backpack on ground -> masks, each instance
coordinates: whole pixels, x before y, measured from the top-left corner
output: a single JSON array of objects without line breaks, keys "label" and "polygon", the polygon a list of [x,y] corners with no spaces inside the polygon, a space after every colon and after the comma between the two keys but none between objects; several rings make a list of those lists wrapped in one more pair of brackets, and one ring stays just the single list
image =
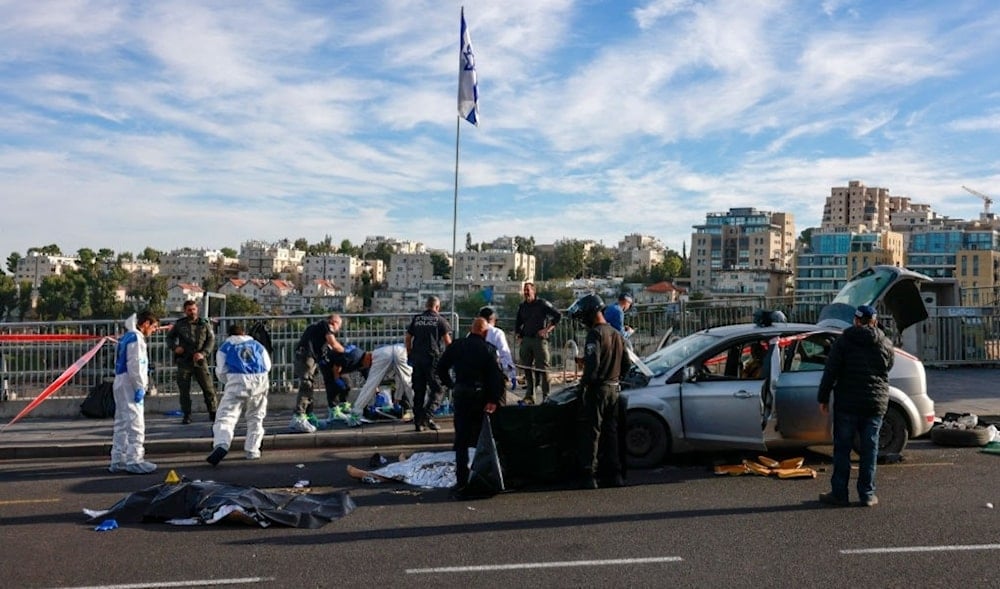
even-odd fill
[{"label": "backpack on ground", "polygon": [[114,417],[115,411],[115,402],[113,392],[113,381],[105,380],[93,386],[85,399],[81,404],[81,413],[86,417],[99,419]]}]

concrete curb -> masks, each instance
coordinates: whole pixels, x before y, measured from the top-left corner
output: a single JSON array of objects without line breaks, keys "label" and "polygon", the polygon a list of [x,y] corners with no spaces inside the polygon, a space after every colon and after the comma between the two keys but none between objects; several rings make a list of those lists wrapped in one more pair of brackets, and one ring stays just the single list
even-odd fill
[{"label": "concrete curb", "polygon": [[[262,451],[302,449],[364,447],[406,445],[413,446],[451,444],[454,437],[454,430],[443,428],[439,431],[409,432],[345,432],[308,434],[300,433],[287,433],[266,435],[262,443]],[[0,460],[43,459],[74,457],[106,457],[110,454],[111,444],[109,439],[105,442],[59,443],[55,444],[28,443],[0,446]],[[193,453],[210,453],[212,446],[212,439],[203,437],[156,440],[147,440],[144,445],[147,456]],[[230,448],[242,451],[243,437],[237,435]]]}]

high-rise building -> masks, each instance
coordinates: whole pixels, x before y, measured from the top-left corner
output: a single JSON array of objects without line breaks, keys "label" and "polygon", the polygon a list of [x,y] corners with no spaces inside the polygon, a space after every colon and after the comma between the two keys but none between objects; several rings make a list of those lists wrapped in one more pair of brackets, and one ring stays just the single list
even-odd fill
[{"label": "high-rise building", "polygon": [[795,234],[793,217],[790,213],[762,211],[743,207],[733,208],[724,213],[707,213],[704,224],[693,226],[697,230],[692,234],[690,258],[692,292],[718,294],[754,294],[768,296],[783,296],[787,293],[794,270],[794,246]]}]

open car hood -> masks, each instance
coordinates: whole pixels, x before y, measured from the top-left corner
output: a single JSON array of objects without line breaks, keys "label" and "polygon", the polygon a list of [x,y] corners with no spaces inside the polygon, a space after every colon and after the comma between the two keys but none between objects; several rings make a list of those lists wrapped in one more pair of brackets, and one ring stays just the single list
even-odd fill
[{"label": "open car hood", "polygon": [[839,292],[832,302],[821,310],[817,325],[824,327],[834,327],[844,329],[852,325],[855,309],[861,305],[871,305],[892,315],[896,329],[900,334],[908,327],[926,319],[928,314],[919,290],[919,285],[924,282],[932,282],[931,277],[903,268],[885,265],[869,267],[851,278]]}]

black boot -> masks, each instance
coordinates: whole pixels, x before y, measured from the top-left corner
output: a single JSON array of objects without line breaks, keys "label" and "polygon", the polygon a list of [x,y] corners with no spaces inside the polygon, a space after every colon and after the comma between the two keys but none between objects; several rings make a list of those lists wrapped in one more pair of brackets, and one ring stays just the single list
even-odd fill
[{"label": "black boot", "polygon": [[214,423],[214,422],[216,419],[216,412],[214,411],[209,411],[209,413],[210,421]]},{"label": "black boot", "polygon": [[205,460],[213,466],[217,466],[227,454],[228,450],[221,446],[216,446],[212,452]]},{"label": "black boot", "polygon": [[185,413],[183,416],[182,420],[182,424],[189,424],[192,422],[191,418],[190,413]]}]

